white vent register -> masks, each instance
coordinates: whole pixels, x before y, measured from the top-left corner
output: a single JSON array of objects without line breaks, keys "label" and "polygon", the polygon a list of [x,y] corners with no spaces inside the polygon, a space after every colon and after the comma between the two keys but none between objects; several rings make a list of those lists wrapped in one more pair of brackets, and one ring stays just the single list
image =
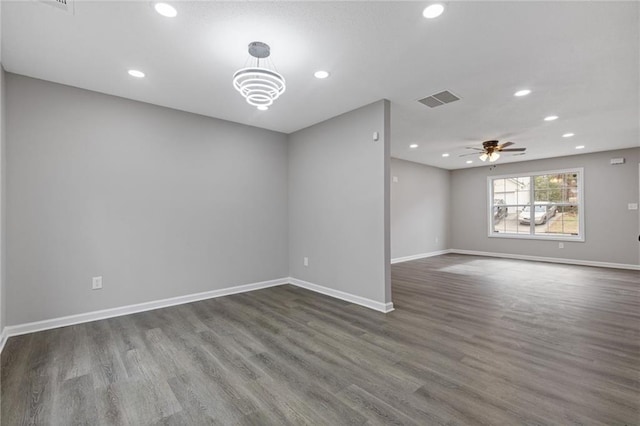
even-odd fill
[{"label": "white vent register", "polygon": [[456,96],[451,92],[446,90],[441,92],[440,92],[422,99],[417,101],[431,108],[434,108],[442,105],[460,100],[460,97]]}]

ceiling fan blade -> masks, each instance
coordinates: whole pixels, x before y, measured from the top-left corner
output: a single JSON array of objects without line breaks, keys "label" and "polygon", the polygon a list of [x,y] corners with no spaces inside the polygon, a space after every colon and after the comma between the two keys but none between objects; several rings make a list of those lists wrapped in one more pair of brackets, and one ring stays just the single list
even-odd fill
[{"label": "ceiling fan blade", "polygon": [[515,143],[512,142],[506,142],[498,146],[498,149],[502,149],[512,145]]},{"label": "ceiling fan blade", "polygon": [[466,147],[466,149],[471,149],[479,151],[484,151],[484,149],[475,147]]},{"label": "ceiling fan blade", "polygon": [[502,152],[521,152],[526,150],[526,148],[511,148],[509,149],[505,149],[499,150]]},{"label": "ceiling fan blade", "polygon": [[475,153],[471,153],[459,155],[459,157],[469,156],[474,155],[479,155],[479,153],[473,152]]}]

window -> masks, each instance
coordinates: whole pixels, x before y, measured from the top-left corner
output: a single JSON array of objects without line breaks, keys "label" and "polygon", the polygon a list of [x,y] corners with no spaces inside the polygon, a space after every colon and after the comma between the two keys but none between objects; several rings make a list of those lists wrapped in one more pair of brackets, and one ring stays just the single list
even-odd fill
[{"label": "window", "polygon": [[492,176],[488,178],[489,210],[489,237],[570,240],[584,241],[584,216],[582,179],[583,169],[564,170],[504,176]]}]

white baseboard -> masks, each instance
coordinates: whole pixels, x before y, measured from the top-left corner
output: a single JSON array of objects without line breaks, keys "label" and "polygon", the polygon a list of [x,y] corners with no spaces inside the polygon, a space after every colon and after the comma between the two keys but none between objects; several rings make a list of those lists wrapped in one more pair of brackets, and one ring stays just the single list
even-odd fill
[{"label": "white baseboard", "polygon": [[366,298],[315,284],[301,280],[296,278],[290,277],[288,282],[293,285],[326,295],[363,306],[380,312],[387,313],[394,310],[393,303],[385,303],[379,302]]},{"label": "white baseboard", "polygon": [[289,278],[283,278],[272,280],[231,287],[199,293],[119,307],[57,318],[40,321],[5,327],[2,333],[0,352],[3,345],[8,337],[31,333],[66,326],[136,313],[183,304],[213,298],[252,291],[285,284],[289,283]]},{"label": "white baseboard", "polygon": [[0,332],[0,353],[2,353],[2,351],[8,338],[7,331],[6,333],[6,328],[3,328]]},{"label": "white baseboard", "polygon": [[523,260],[536,261],[555,263],[589,266],[620,269],[640,270],[640,265],[613,263],[607,262],[580,260],[574,259],[558,258],[535,256],[515,254],[488,252],[470,250],[450,249],[448,253],[482,256],[504,258]]},{"label": "white baseboard", "polygon": [[414,260],[431,257],[446,254],[451,252],[450,248],[445,250],[435,251],[434,252],[424,253],[408,256],[396,258],[391,259],[391,264],[394,264]]},{"label": "white baseboard", "polygon": [[0,354],[9,337],[83,323],[126,315],[168,307],[203,300],[252,291],[286,284],[290,284],[363,306],[385,313],[393,311],[393,303],[382,303],[293,278],[282,278],[273,280],[231,287],[199,293],[107,309],[62,317],[5,327],[0,334]]}]

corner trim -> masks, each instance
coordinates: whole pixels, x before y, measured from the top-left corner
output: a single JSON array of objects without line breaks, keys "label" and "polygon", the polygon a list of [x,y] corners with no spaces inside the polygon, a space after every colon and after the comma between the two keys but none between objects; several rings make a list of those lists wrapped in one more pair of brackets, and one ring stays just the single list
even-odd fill
[{"label": "corner trim", "polygon": [[158,309],[208,299],[257,290],[281,285],[289,283],[289,278],[278,279],[242,285],[204,292],[147,302],[102,310],[67,316],[34,322],[5,327],[0,338],[0,351],[6,341],[9,337],[41,331],[56,328],[99,320],[125,315]]},{"label": "corner trim", "polygon": [[441,250],[432,252],[424,253],[413,255],[396,258],[391,259],[391,264],[401,263],[404,262],[414,260],[431,257],[451,253],[451,249]]},{"label": "corner trim", "polygon": [[4,347],[8,338],[8,334],[6,328],[6,327],[2,329],[0,333],[0,354],[1,354]]},{"label": "corner trim", "polygon": [[329,296],[356,304],[384,313],[388,313],[394,310],[393,303],[391,302],[387,303],[383,303],[348,293],[326,287],[291,277],[289,279],[289,283],[298,287],[306,289]]},{"label": "corner trim", "polygon": [[606,262],[582,260],[576,259],[557,258],[536,256],[515,254],[488,252],[470,250],[450,249],[449,253],[457,254],[483,256],[524,260],[545,262],[577,265],[599,267],[621,269],[640,270],[640,265],[626,264]]}]

